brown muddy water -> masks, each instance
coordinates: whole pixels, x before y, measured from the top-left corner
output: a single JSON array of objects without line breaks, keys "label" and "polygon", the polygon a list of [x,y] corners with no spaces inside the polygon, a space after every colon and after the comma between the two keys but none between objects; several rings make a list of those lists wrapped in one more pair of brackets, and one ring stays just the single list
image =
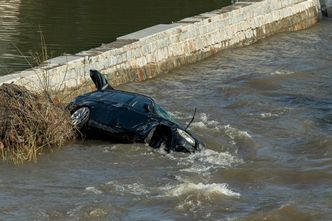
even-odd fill
[{"label": "brown muddy water", "polygon": [[153,97],[183,123],[188,122],[195,107],[199,110],[191,129],[208,146],[204,152],[191,155],[154,151],[150,147],[139,144],[113,144],[109,142],[93,141],[78,142],[55,152],[44,154],[37,163],[29,163],[22,166],[13,166],[0,162],[0,220],[166,220],[332,220],[332,31],[332,20],[325,19],[314,27],[300,32],[280,34],[247,47],[224,51],[202,62],[184,67],[145,82],[122,85],[120,89],[143,93]]}]

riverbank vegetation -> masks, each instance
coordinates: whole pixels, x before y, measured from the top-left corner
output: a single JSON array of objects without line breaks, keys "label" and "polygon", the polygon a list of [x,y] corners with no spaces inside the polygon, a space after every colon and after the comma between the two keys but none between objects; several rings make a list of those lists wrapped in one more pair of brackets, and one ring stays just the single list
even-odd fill
[{"label": "riverbank vegetation", "polygon": [[60,103],[56,103],[50,99],[46,93],[36,94],[29,91],[24,87],[13,84],[5,84],[0,86],[0,97],[1,101],[0,106],[0,157],[4,160],[9,160],[15,164],[19,164],[28,161],[36,161],[37,157],[45,150],[63,146],[66,143],[75,140],[75,132],[71,124],[70,115]]},{"label": "riverbank vegetation", "polygon": [[[71,123],[70,113],[64,107],[71,99],[89,88],[84,85],[78,88],[66,90],[54,89],[49,86],[49,78],[47,68],[37,76],[40,81],[35,83],[42,86],[38,92],[33,92],[22,86],[11,84],[4,84],[0,86],[0,158],[11,162],[15,164],[20,164],[29,161],[36,161],[38,156],[45,151],[61,147],[66,143],[74,141],[76,132]],[[44,63],[48,58],[48,52],[43,35],[41,33],[41,52],[34,55],[32,61],[27,61],[31,67],[38,65],[42,67]]]}]

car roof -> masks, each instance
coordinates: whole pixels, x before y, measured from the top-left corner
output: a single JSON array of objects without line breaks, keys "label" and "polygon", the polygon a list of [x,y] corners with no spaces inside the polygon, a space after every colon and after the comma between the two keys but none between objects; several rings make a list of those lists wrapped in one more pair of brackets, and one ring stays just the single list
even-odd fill
[{"label": "car roof", "polygon": [[123,91],[119,90],[109,90],[114,92],[113,93],[112,99],[114,99],[114,97],[118,97],[123,99],[127,99],[128,100],[124,103],[131,103],[135,101],[135,100],[139,100],[149,102],[154,102],[152,98],[145,95],[140,94],[132,92]]},{"label": "car roof", "polygon": [[90,101],[90,99],[94,101],[109,101],[113,103],[129,104],[139,100],[139,102],[154,103],[154,100],[150,97],[140,94],[132,92],[111,89],[109,90],[105,90],[101,91],[101,90],[96,91],[85,94],[82,97],[88,98]]}]

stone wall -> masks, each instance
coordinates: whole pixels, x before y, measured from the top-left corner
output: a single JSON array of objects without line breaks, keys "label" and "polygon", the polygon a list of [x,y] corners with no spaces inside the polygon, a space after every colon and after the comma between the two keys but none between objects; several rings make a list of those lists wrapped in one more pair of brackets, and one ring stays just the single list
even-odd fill
[{"label": "stone wall", "polygon": [[74,55],[65,55],[48,60],[44,65],[24,71],[0,77],[0,83],[14,82],[36,90],[46,86],[59,87],[74,87],[85,81],[88,77],[89,69],[96,69],[107,75],[113,86],[132,81],[141,81],[171,70],[182,65],[195,62],[203,59],[226,48],[247,45],[276,33],[286,31],[295,31],[310,27],[318,21],[320,10],[319,0],[245,0],[224,8],[183,19],[171,24],[160,24],[119,38],[114,42],[86,51],[80,52]]}]

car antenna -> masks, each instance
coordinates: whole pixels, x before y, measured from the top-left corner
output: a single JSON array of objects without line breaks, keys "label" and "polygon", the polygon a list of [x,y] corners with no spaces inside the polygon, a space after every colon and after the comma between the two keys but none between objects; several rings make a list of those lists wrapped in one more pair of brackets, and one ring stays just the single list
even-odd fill
[{"label": "car antenna", "polygon": [[191,120],[186,127],[185,130],[189,129],[188,128],[194,120],[196,114],[197,108],[195,108],[193,116]]}]

